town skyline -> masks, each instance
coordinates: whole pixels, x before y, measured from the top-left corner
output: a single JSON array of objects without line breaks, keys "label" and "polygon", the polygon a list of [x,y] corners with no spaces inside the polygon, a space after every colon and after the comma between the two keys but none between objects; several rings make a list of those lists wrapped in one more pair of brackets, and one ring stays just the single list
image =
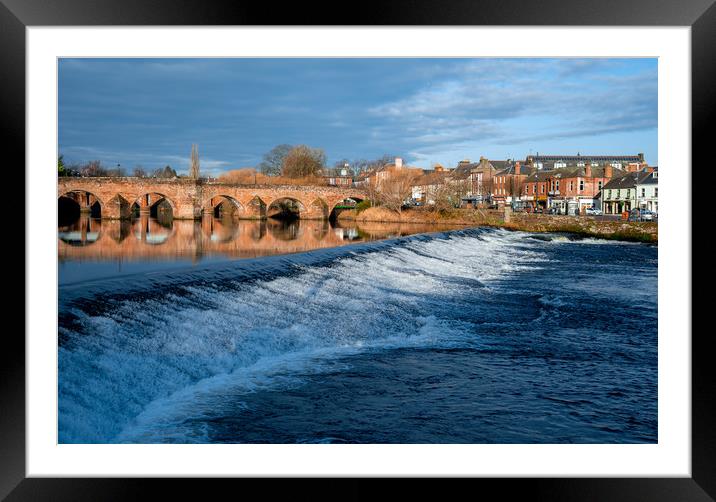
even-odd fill
[{"label": "town skyline", "polygon": [[257,166],[265,153],[278,144],[304,144],[325,150],[328,167],[343,159],[373,159],[387,154],[401,157],[408,163],[427,168],[437,163],[451,167],[464,159],[524,159],[529,155],[595,155],[644,153],[646,162],[657,166],[657,59],[479,59],[61,59],[58,66],[59,152],[68,163],[98,160],[110,168],[119,164],[130,172],[136,165],[151,169],[169,164],[180,173],[188,173],[191,144],[199,144],[202,172],[213,177],[230,170]]}]

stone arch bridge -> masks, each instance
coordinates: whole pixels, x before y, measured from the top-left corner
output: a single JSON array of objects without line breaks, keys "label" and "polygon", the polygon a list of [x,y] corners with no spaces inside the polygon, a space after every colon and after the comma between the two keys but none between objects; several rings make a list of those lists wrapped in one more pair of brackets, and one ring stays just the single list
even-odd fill
[{"label": "stone arch bridge", "polygon": [[259,219],[267,217],[280,201],[291,200],[301,219],[327,219],[334,208],[347,198],[362,200],[366,194],[360,189],[329,186],[258,185],[240,185],[204,180],[140,178],[127,177],[121,178],[59,177],[57,197],[67,197],[78,203],[82,211],[94,213],[98,204],[102,219],[125,219],[131,217],[133,204],[137,204],[142,212],[148,212],[150,208],[164,201],[171,206],[173,217],[179,219],[200,219],[203,213],[213,213],[218,205],[228,202],[232,207],[232,211],[238,218]]}]

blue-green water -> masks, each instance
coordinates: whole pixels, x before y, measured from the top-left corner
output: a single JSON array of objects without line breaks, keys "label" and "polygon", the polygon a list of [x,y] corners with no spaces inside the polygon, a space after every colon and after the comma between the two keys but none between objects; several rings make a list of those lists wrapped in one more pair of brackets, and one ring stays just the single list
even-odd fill
[{"label": "blue-green water", "polygon": [[657,246],[487,229],[474,229],[398,238],[292,255],[243,260],[154,274],[94,281],[91,287],[60,286],[59,442],[199,442],[528,443],[653,443],[657,442]]}]

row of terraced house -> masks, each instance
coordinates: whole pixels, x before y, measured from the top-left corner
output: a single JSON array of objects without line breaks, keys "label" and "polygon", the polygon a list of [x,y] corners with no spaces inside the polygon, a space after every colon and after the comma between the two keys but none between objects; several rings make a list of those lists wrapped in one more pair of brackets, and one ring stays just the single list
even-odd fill
[{"label": "row of terraced house", "polygon": [[370,175],[384,178],[405,168],[418,173],[412,184],[412,199],[415,203],[430,205],[446,186],[453,187],[452,192],[460,194],[455,202],[464,206],[502,206],[506,205],[535,211],[548,210],[562,214],[584,213],[590,207],[600,209],[606,214],[620,214],[635,208],[646,209],[658,213],[658,167],[646,164],[643,154],[634,155],[586,156],[578,154],[573,156],[549,156],[529,155],[524,161],[506,160],[489,160],[481,156],[479,162],[461,161],[454,169],[437,165],[430,169],[423,169],[404,165],[400,159]]}]

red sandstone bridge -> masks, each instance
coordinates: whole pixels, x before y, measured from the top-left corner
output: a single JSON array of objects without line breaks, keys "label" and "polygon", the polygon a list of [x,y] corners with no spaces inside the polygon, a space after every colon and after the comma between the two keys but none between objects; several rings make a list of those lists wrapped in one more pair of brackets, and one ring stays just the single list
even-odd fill
[{"label": "red sandstone bridge", "polygon": [[143,213],[165,202],[171,207],[173,217],[179,219],[200,219],[203,213],[214,213],[218,206],[228,207],[235,216],[241,219],[257,219],[264,218],[279,210],[280,202],[290,202],[301,219],[327,219],[335,207],[347,199],[362,200],[366,194],[358,189],[327,186],[242,185],[186,179],[126,178],[103,178],[61,177],[58,181],[58,198],[64,197],[76,201],[82,210],[99,214],[102,219],[123,219],[131,217],[132,207],[135,203]]}]

